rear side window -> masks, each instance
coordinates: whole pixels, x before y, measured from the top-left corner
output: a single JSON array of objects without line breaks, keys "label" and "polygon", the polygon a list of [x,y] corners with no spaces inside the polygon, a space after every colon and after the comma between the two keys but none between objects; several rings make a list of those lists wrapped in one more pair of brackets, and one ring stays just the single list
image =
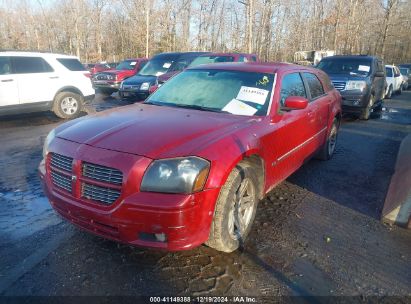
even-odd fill
[{"label": "rear side window", "polygon": [[15,56],[17,57],[12,57],[12,69],[14,74],[23,74],[38,73],[42,73],[53,72],[52,68],[43,58],[39,57],[25,57]]},{"label": "rear side window", "polygon": [[314,99],[324,94],[324,89],[320,81],[317,76],[311,73],[303,73],[304,77],[307,82],[310,93],[312,99]]},{"label": "rear side window", "polygon": [[11,73],[11,64],[10,57],[0,57],[0,75],[6,75]]},{"label": "rear side window", "polygon": [[80,61],[74,58],[57,58],[57,61],[67,68],[68,70],[73,71],[86,71],[86,69],[80,62]]},{"label": "rear side window", "polygon": [[288,74],[283,77],[280,95],[280,102],[281,106],[284,106],[285,101],[287,97],[292,96],[298,96],[307,97],[304,85],[301,77],[299,73],[291,73],[293,74]]},{"label": "rear side window", "polygon": [[386,67],[386,76],[389,77],[393,77],[393,75],[392,68],[388,67]]}]

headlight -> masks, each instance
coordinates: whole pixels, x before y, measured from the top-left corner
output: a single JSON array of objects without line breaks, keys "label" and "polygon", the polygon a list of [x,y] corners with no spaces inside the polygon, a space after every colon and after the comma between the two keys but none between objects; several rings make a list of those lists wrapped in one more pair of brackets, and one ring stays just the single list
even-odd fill
[{"label": "headlight", "polygon": [[54,138],[55,136],[55,130],[53,129],[54,130],[50,131],[45,140],[43,148],[43,158],[45,158],[46,157],[48,153],[48,149],[49,145]]},{"label": "headlight", "polygon": [[201,158],[195,157],[187,157],[183,158],[167,159],[153,161],[145,173],[141,185],[141,191],[148,192],[179,193],[191,193],[201,191],[205,184],[209,172],[210,164],[209,162]]},{"label": "headlight", "polygon": [[141,84],[140,89],[141,90],[149,90],[150,84],[149,82],[145,82]]},{"label": "headlight", "polygon": [[348,81],[346,85],[345,90],[358,90],[362,91],[367,87],[367,83],[364,81]]}]

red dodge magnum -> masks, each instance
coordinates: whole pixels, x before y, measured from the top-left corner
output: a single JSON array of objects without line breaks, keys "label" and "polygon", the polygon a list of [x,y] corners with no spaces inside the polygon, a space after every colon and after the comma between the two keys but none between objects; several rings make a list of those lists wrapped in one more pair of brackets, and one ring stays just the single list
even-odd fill
[{"label": "red dodge magnum", "polygon": [[128,244],[172,250],[185,250],[204,244],[221,251],[231,252],[237,249],[251,231],[259,199],[294,172],[310,157],[315,156],[327,160],[334,153],[341,116],[341,97],[322,71],[308,67],[285,64],[243,63],[222,63],[224,64],[203,65],[186,70],[163,85],[144,102],[80,118],[60,125],[47,136],[44,146],[44,158],[39,168],[45,191],[54,209],[64,218],[83,229],[103,237]]}]

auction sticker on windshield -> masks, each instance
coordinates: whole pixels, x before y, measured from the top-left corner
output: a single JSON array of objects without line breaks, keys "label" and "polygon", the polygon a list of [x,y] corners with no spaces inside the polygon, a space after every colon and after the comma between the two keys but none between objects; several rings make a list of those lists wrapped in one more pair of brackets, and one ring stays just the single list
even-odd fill
[{"label": "auction sticker on windshield", "polygon": [[359,65],[358,70],[359,71],[368,72],[370,71],[370,67],[369,66]]},{"label": "auction sticker on windshield", "polygon": [[255,103],[262,105],[266,102],[266,98],[269,92],[268,90],[261,89],[252,87],[242,86],[241,86],[240,90],[236,98],[236,99]]},{"label": "auction sticker on windshield", "polygon": [[171,64],[172,63],[164,63],[163,66],[163,68],[167,68],[166,69],[170,68]]},{"label": "auction sticker on windshield", "polygon": [[236,115],[245,115],[250,116],[254,115],[257,111],[257,109],[253,107],[248,105],[245,103],[241,101],[236,99],[232,99],[222,110]]},{"label": "auction sticker on windshield", "polygon": [[136,65],[137,62],[133,61],[135,62],[130,62],[131,67],[132,66]]}]

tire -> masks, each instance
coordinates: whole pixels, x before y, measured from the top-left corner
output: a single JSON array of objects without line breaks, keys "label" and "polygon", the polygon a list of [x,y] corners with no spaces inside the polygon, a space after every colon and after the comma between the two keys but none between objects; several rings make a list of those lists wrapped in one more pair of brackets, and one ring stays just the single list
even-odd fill
[{"label": "tire", "polygon": [[213,221],[210,230],[209,238],[206,245],[219,251],[226,252],[232,252],[242,246],[250,231],[255,217],[258,199],[258,188],[257,183],[258,179],[252,166],[246,162],[241,162],[233,169],[224,185],[221,189],[216,204]]},{"label": "tire", "polygon": [[330,133],[325,143],[320,150],[317,155],[317,158],[321,160],[330,160],[333,155],[334,154],[337,142],[339,125],[339,122],[335,117],[332,125]]},{"label": "tire", "polygon": [[69,119],[77,117],[83,109],[84,100],[82,96],[78,94],[71,92],[61,92],[56,95],[54,102],[52,110],[55,114],[57,116],[64,119]]},{"label": "tire", "polygon": [[387,99],[391,99],[393,91],[392,93],[392,87],[390,84],[390,86],[387,93],[385,97]]},{"label": "tire", "polygon": [[370,117],[372,111],[372,107],[373,107],[375,101],[373,100],[375,99],[373,95],[370,95],[369,101],[365,109],[362,110],[362,112],[359,117],[362,120],[368,120]]}]

